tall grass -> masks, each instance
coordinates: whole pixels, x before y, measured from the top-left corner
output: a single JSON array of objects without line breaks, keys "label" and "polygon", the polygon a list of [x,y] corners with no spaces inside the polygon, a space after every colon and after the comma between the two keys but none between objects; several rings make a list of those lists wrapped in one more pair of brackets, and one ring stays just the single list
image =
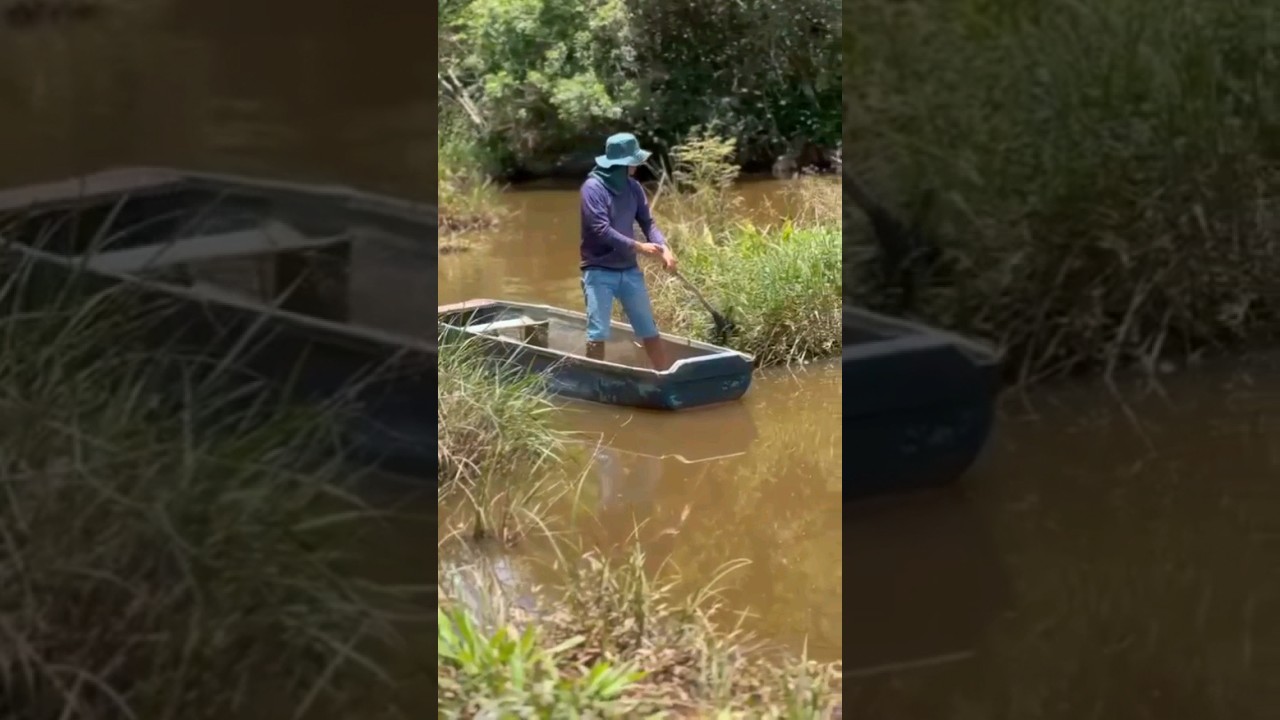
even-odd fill
[{"label": "tall grass", "polygon": [[740,199],[733,193],[738,170],[732,163],[734,143],[707,136],[696,136],[673,153],[677,163],[672,177],[659,191],[654,207],[680,261],[679,271],[720,311],[728,316],[737,329],[727,338],[716,338],[711,317],[680,281],[660,271],[650,271],[656,311],[666,327],[676,333],[721,342],[756,356],[761,365],[802,362],[835,355],[840,345],[841,246],[839,185],[824,178],[806,178],[798,181],[779,209],[780,223],[763,226],[742,219]]},{"label": "tall grass", "polygon": [[[940,243],[944,261],[933,268],[919,312],[957,328],[999,339],[1028,379],[1086,367],[1111,369],[1134,361],[1151,367],[1164,355],[1182,356],[1206,349],[1275,337],[1280,327],[1274,281],[1280,271],[1280,38],[1280,7],[1262,0],[1191,0],[1173,5],[1145,0],[1029,3],[1018,0],[929,1],[921,5],[853,3],[858,22],[846,24],[847,99],[846,142],[851,168],[902,211],[927,190],[937,190],[940,202],[925,232]],[[857,298],[875,304],[877,287],[856,267],[846,283]],[[867,247],[867,234],[853,225],[845,255],[852,258]]]},{"label": "tall grass", "polygon": [[474,343],[441,343],[438,376],[438,450],[441,482],[473,483],[485,477],[527,472],[553,459],[563,442],[550,425],[549,415],[554,409],[541,378],[488,358]]},{"label": "tall grass", "polygon": [[553,473],[563,470],[567,452],[566,436],[551,427],[551,412],[555,409],[543,385],[544,379],[485,357],[482,351],[471,343],[442,343],[438,375],[438,446],[440,499],[452,503],[459,495],[470,512],[466,523],[475,539],[495,539],[505,544],[514,542],[537,522],[543,508],[559,499],[560,494],[554,482],[546,482]]},{"label": "tall grass", "polygon": [[149,322],[138,318],[163,311],[113,293],[64,300],[34,312],[22,301],[24,273],[11,272],[0,287],[0,553],[0,719],[37,720],[64,718],[244,718],[267,706],[277,718],[343,711],[350,674],[380,675],[373,655],[395,636],[380,609],[385,591],[348,574],[341,540],[374,517],[348,490],[349,475],[329,459],[331,427],[324,411],[274,404],[260,388],[227,389],[190,359],[171,357],[137,343]]},{"label": "tall grass", "polygon": [[489,176],[486,161],[473,133],[450,113],[442,111],[437,139],[438,196],[440,225],[443,236],[440,240],[441,252],[464,250],[471,246],[461,234],[494,227],[502,220],[504,213],[500,202],[499,191]]}]

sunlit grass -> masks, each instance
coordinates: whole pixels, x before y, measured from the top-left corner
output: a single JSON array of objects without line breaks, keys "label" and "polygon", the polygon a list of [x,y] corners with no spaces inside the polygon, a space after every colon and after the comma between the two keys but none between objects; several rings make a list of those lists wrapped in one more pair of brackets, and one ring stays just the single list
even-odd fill
[{"label": "sunlit grass", "polygon": [[[719,600],[723,583],[743,564],[729,562],[699,589],[690,589],[670,564],[653,571],[640,543],[632,543],[624,554],[609,556],[574,546],[565,539],[550,538],[556,560],[548,573],[562,580],[533,594],[527,580],[493,572],[492,560],[473,553],[464,560],[443,559],[438,580],[443,617],[438,658],[441,683],[440,709],[443,717],[465,717],[517,708],[550,714],[593,711],[598,717],[643,717],[662,712],[688,717],[756,717],[816,720],[829,717],[840,702],[840,668],[773,651],[727,622]],[[449,539],[441,554],[457,556],[449,551]]]},{"label": "sunlit grass", "polygon": [[780,205],[778,223],[763,225],[742,220],[741,201],[733,193],[738,171],[731,161],[734,144],[712,137],[695,138],[676,152],[678,162],[673,176],[658,192],[654,205],[680,259],[680,273],[698,288],[715,309],[725,314],[736,327],[728,338],[717,338],[711,317],[681,282],[649,266],[656,313],[672,333],[728,343],[731,347],[753,354],[761,365],[795,363],[835,356],[840,346],[841,245],[839,184],[825,178],[804,178],[794,183]]}]

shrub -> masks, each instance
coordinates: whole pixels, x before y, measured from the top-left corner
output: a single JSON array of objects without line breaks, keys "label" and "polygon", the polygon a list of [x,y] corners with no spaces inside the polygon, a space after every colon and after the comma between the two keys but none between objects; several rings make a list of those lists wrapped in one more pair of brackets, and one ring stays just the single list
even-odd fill
[{"label": "shrub", "polygon": [[[925,231],[940,242],[943,258],[918,311],[949,326],[1000,340],[1027,379],[1084,367],[1109,368],[1133,360],[1152,367],[1159,358],[1275,335],[1278,323],[1274,279],[1280,271],[1280,164],[1280,57],[1271,34],[1280,10],[1262,0],[1228,3],[1197,0],[1174,7],[1143,0],[1038,3],[973,1],[915,6],[856,3],[845,60],[859,71],[851,84],[845,142],[854,168],[901,209],[927,190],[936,190],[941,201]],[[848,287],[859,300],[875,302],[865,275],[855,269]],[[853,233],[844,254],[853,258],[866,246],[866,232]]]}]

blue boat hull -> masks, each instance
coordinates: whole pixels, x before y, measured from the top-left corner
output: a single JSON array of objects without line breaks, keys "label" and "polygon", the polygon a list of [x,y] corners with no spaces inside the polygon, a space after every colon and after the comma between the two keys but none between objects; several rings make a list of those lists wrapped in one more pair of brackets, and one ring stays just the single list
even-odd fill
[{"label": "blue boat hull", "polygon": [[678,380],[665,380],[624,377],[582,366],[557,364],[536,356],[512,359],[546,378],[547,389],[558,396],[584,401],[645,409],[671,411],[695,408],[740,400],[751,385],[753,370],[750,363],[735,363],[736,367],[726,368],[722,366],[684,375]]},{"label": "blue boat hull", "polygon": [[[690,409],[739,400],[750,388],[754,367],[753,358],[737,352],[664,334],[669,350],[677,356],[672,368],[665,372],[614,362],[597,361],[567,352],[475,333],[467,328],[515,314],[557,323],[574,336],[581,336],[587,318],[580,313],[545,306],[484,300],[445,306],[440,309],[440,344],[474,344],[495,361],[545,378],[547,389],[558,396],[583,401],[645,409],[672,411]],[[630,338],[630,328],[614,322],[614,333]]]},{"label": "blue boat hull", "polygon": [[842,368],[844,437],[846,445],[843,485],[846,500],[953,483],[967,472],[981,454],[993,428],[1001,383],[999,354],[987,346],[923,326],[858,310],[845,310],[845,343]]}]

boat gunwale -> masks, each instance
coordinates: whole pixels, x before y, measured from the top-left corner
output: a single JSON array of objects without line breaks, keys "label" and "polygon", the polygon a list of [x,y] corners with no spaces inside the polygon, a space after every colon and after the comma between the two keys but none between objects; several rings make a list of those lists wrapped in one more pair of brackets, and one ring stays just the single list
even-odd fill
[{"label": "boat gunwale", "polygon": [[[530,345],[517,340],[500,336],[472,335],[492,342],[496,341],[515,350],[556,357],[571,363],[589,367],[598,367],[621,370],[624,374],[670,378],[693,366],[710,362],[736,358],[743,360],[753,371],[755,363],[754,357],[746,353],[667,333],[660,333],[660,338],[708,351],[706,355],[677,360],[668,369],[661,371],[590,358],[564,351]],[[474,299],[438,306],[438,314],[495,306],[502,306],[541,311],[553,315],[567,315],[582,322],[585,327],[587,316],[583,313],[545,304],[489,299]],[[630,328],[624,323],[611,319],[610,327],[629,332]],[[443,323],[449,327],[461,332],[467,332],[466,328],[452,323]]]},{"label": "boat gunwale", "polygon": [[[187,236],[116,250],[107,250],[64,256],[70,260],[82,262],[95,271],[114,267],[120,273],[141,273],[196,263],[224,260],[256,259],[287,253],[321,250],[355,242],[355,238],[348,232],[313,238],[300,235],[301,240],[292,240],[293,244],[272,244],[279,241],[266,226],[252,229],[213,234]],[[220,240],[228,243],[231,238],[247,235],[259,232],[265,239],[260,245],[245,247],[237,252],[227,252],[220,248],[211,247],[208,254],[191,254],[184,257],[180,252],[203,244],[216,245],[210,240]],[[144,260],[130,263],[119,260],[135,256],[144,256]],[[155,250],[154,255],[147,256],[144,251]]]},{"label": "boat gunwale", "polygon": [[[968,337],[916,321],[886,315],[863,308],[845,305],[842,312],[842,324],[862,324],[893,333],[882,340],[843,344],[842,351],[842,361],[847,362],[904,349],[923,349],[927,347],[953,347],[980,367],[999,366],[1004,361],[1004,351],[994,344],[984,340]],[[846,322],[851,316],[855,319],[854,323]]]},{"label": "boat gunwale", "polygon": [[372,193],[344,185],[268,179],[260,177],[189,170],[159,166],[119,166],[56,180],[31,184],[0,190],[0,213],[20,211],[55,210],[63,203],[94,200],[116,196],[185,189],[199,189],[228,191],[243,190],[267,193],[292,193],[310,195],[322,200],[370,203],[384,207],[354,208],[363,211],[383,212],[392,211],[430,215],[432,223],[438,225],[438,207],[434,204],[378,193]]},{"label": "boat gunwale", "polygon": [[399,356],[423,353],[438,355],[438,344],[415,337],[359,324],[338,322],[291,311],[272,303],[258,302],[229,295],[217,295],[204,291],[197,286],[187,287],[122,271],[94,267],[85,261],[93,256],[70,256],[44,251],[0,236],[0,247],[16,251],[35,261],[52,263],[72,272],[81,272],[142,289],[165,293],[178,300],[187,300],[203,304],[212,303],[300,325],[305,329],[324,333],[326,337],[313,339],[323,341],[359,340],[383,346],[395,346],[396,350],[386,361],[395,361]]}]

